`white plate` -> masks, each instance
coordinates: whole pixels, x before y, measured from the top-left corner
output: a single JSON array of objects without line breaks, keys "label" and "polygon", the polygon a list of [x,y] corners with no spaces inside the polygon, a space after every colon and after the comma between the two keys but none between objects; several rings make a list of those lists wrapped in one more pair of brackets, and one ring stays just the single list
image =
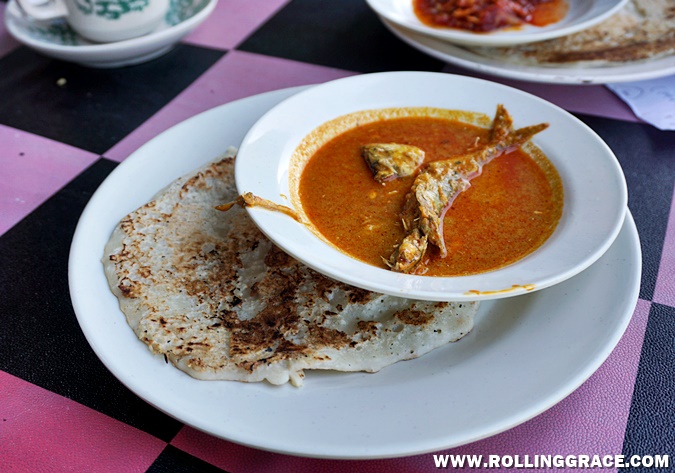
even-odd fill
[{"label": "white plate", "polygon": [[389,72],[348,77],[323,84],[297,94],[270,110],[251,129],[242,142],[235,171],[238,192],[249,192],[282,205],[290,206],[289,169],[292,154],[304,137],[321,124],[345,114],[360,110],[413,106],[432,107],[480,112],[493,116],[498,103],[502,103],[513,116],[516,128],[548,121],[551,127],[532,138],[559,171],[565,193],[563,213],[555,232],[539,249],[511,265],[489,272],[464,277],[434,277],[405,274],[373,266],[350,257],[318,237],[304,225],[281,213],[254,207],[246,208],[259,228],[283,250],[319,272],[352,285],[389,295],[427,300],[482,300],[516,296],[528,291],[543,289],[571,277],[590,265],[605,252],[620,230],[627,203],[626,183],[619,163],[607,145],[588,127],[570,114],[545,100],[509,87],[482,80],[448,74],[421,72]]},{"label": "white plate", "polygon": [[91,67],[104,68],[119,67],[137,64],[148,61],[168,52],[178,41],[192,31],[208,17],[217,4],[217,0],[199,0],[171,1],[169,10],[164,19],[163,23],[152,32],[144,36],[112,43],[93,43],[79,36],[62,20],[46,23],[34,22],[23,17],[14,0],[10,0],[5,12],[5,24],[10,34],[21,43],[47,56]]},{"label": "white plate", "polygon": [[396,364],[376,373],[308,373],[304,387],[194,380],[151,353],[129,328],[107,283],[100,260],[110,234],[119,219],[145,202],[171,181],[210,160],[232,145],[239,145],[246,131],[264,111],[298,90],[296,89],[264,94],[224,105],[181,123],[149,142],[117,167],[94,194],[81,217],[74,236],[69,263],[69,283],[74,309],[84,334],[99,358],[122,383],[150,404],[189,425],[219,437],[255,447],[297,455],[340,458],[372,458],[411,455],[460,445],[504,431],[546,410],[572,392],[602,364],[623,334],[637,302],[642,260],[637,232],[630,213],[615,243],[598,262],[573,279],[546,290],[516,298],[482,303],[473,332],[457,343],[442,347],[421,358]]},{"label": "white plate", "polygon": [[667,76],[675,73],[675,54],[648,60],[636,61],[618,65],[594,66],[590,65],[568,66],[526,65],[517,63],[506,56],[500,59],[490,58],[456,45],[404,29],[382,18],[383,23],[393,34],[406,43],[424,53],[451,64],[481,73],[513,79],[556,84],[603,84],[644,80]]},{"label": "white plate", "polygon": [[616,12],[626,4],[628,0],[568,0],[569,9],[565,17],[558,22],[544,27],[525,25],[518,29],[507,29],[489,33],[478,33],[448,28],[434,28],[421,23],[414,13],[411,0],[367,0],[367,2],[376,13],[399,26],[415,32],[445,41],[458,44],[481,46],[503,46],[541,41],[571,34],[593,26]]}]

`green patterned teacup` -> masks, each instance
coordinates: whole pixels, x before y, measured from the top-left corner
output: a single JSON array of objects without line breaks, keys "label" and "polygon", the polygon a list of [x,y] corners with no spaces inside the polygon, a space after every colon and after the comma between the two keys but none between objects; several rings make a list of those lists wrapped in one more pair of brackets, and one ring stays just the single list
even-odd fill
[{"label": "green patterned teacup", "polygon": [[37,5],[29,0],[17,0],[18,5],[25,15],[34,20],[42,21],[60,18],[64,18],[76,33],[90,40],[98,42],[114,42],[141,36],[150,32],[160,24],[169,7],[169,0],[49,0],[45,3]]}]

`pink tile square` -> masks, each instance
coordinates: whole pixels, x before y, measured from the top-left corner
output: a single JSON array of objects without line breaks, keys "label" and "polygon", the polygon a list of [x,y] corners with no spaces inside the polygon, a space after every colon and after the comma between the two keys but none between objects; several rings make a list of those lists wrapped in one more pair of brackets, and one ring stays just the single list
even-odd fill
[{"label": "pink tile square", "polygon": [[[631,321],[623,337],[605,362],[585,383],[569,396],[552,408],[529,421],[494,437],[452,450],[448,453],[473,454],[520,455],[522,459],[527,454],[531,459],[535,455],[617,455],[621,454],[632,397],[650,306],[649,302],[639,300]],[[579,471],[575,469],[560,468],[554,471]],[[501,470],[484,469],[480,471],[497,471]]]},{"label": "pink tile square", "polygon": [[354,74],[347,71],[232,50],[222,58],[178,96],[157,113],[108,151],[104,156],[120,162],[140,146],[160,133],[194,115],[230,101],[257,94],[288,87],[318,83]]},{"label": "pink tile square", "polygon": [[95,154],[9,127],[0,125],[0,170],[0,234],[2,234],[32,211],[98,158]]},{"label": "pink tile square", "polygon": [[663,246],[661,259],[654,292],[653,301],[659,303],[675,307],[675,192],[671,201],[670,213]]},{"label": "pink tile square", "polygon": [[[522,461],[525,455],[581,455],[613,455],[621,453],[632,396],[650,305],[647,301],[639,301],[630,324],[616,348],[598,371],[573,393],[554,407],[531,420],[499,435],[438,454],[519,455]],[[251,473],[261,471],[272,473],[289,473],[298,471],[329,472],[356,471],[380,472],[436,471],[432,453],[403,458],[365,461],[345,461],[302,458],[261,451],[212,437],[189,427],[184,427],[170,444],[232,473]],[[468,468],[453,471],[476,471]],[[555,471],[578,471],[561,468]],[[494,471],[485,468],[480,471]]]},{"label": "pink tile square", "polygon": [[218,0],[216,7],[207,20],[192,33],[185,38],[185,42],[217,49],[231,49],[237,46],[277,11],[290,1],[288,0],[267,0],[263,1],[239,0]]},{"label": "pink tile square", "polygon": [[380,472],[386,473],[424,471],[417,468],[407,468],[412,464],[410,459],[377,460],[361,461],[351,461],[304,458],[268,452],[240,445],[210,436],[202,432],[186,426],[177,435],[172,441],[171,445],[207,462],[231,473],[292,473],[301,472],[324,473],[365,472],[373,473]]},{"label": "pink tile square", "polygon": [[641,121],[634,114],[627,105],[608,89],[601,85],[589,85],[583,86],[529,83],[525,83],[517,81],[504,81],[503,83],[541,97],[571,112],[635,122]]},{"label": "pink tile square", "polygon": [[78,472],[144,472],[162,452],[166,443],[148,434],[72,401],[8,374],[0,371],[0,465],[0,471],[7,472],[67,471]]}]

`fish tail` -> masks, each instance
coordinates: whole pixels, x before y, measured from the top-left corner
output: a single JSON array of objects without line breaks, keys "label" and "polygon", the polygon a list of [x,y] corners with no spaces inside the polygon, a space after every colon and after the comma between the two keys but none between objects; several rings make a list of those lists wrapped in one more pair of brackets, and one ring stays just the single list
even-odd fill
[{"label": "fish tail", "polygon": [[542,131],[548,127],[548,123],[543,123],[525,127],[515,130],[513,128],[513,121],[511,116],[502,104],[498,104],[491,131],[490,143],[501,149],[511,148],[519,146],[531,139],[534,135]]},{"label": "fish tail", "polygon": [[525,143],[530,140],[533,136],[549,127],[549,123],[541,123],[539,124],[520,128],[516,130],[511,133],[506,141],[505,146],[509,148],[519,146]]},{"label": "fish tail", "polygon": [[502,104],[498,104],[494,119],[493,120],[490,137],[490,144],[497,145],[504,144],[513,131],[513,121],[511,116],[504,106]]}]

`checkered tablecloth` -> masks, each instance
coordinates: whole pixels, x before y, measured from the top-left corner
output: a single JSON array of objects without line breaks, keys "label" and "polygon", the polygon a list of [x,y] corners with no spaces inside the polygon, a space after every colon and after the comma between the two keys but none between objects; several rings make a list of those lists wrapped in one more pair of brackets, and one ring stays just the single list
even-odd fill
[{"label": "checkered tablecloth", "polygon": [[[67,273],[71,240],[80,214],[94,191],[115,167],[142,144],[190,116],[234,100],[281,88],[318,83],[350,75],[387,70],[421,70],[473,75],[415,51],[391,35],[362,0],[221,0],[211,17],[167,54],[143,64],[115,69],[92,69],[47,58],[16,42],[0,25],[0,472],[67,471],[79,472],[192,471],[264,472],[331,471],[435,471],[432,454],[379,460],[347,461],[302,458],[245,447],[195,430],[148,405],[119,382],[95,356],[78,325],[69,296]],[[639,300],[625,335],[601,368],[576,391],[543,414],[494,437],[439,453],[517,455],[538,454],[671,455],[671,468],[675,468],[675,208],[672,204],[675,179],[675,132],[660,131],[639,121],[625,104],[603,86],[567,86],[488,78],[543,97],[575,114],[607,142],[619,159],[628,183],[630,208],[639,230],[644,265]],[[0,16],[7,4],[0,2]]]}]

